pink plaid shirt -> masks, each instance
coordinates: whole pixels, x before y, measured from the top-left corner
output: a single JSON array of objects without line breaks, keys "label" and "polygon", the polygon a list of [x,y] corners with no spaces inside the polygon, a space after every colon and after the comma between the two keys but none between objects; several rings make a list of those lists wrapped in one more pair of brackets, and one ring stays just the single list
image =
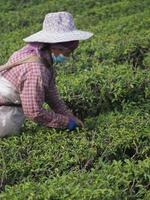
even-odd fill
[{"label": "pink plaid shirt", "polygon": [[[14,67],[8,70],[3,70],[0,74],[2,76],[11,82],[16,88],[20,95],[21,102],[24,114],[28,118],[40,124],[44,125],[48,127],[59,128],[66,128],[70,116],[73,116],[71,112],[60,98],[56,87],[54,79],[52,75],[52,71],[43,65],[38,63],[31,62],[29,63],[25,63]],[[17,60],[27,56],[31,54],[24,51],[26,46],[21,49],[17,51],[9,58],[8,62],[16,62]],[[50,106],[53,111],[48,111],[43,108],[43,103],[46,102]],[[5,103],[1,97],[0,99],[0,103]],[[32,53],[35,55],[35,52]]]}]

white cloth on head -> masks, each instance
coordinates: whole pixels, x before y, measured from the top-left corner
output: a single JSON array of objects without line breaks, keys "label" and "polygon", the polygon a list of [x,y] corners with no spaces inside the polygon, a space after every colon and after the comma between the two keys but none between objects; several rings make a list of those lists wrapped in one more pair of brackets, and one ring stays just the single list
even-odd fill
[{"label": "white cloth on head", "polygon": [[[0,137],[5,137],[3,136],[11,135],[17,133],[19,133],[21,127],[24,121],[25,117],[23,113],[22,107],[12,106],[0,106]],[[0,76],[0,96],[4,99],[5,103],[10,103],[19,104],[21,103],[20,100],[19,94],[14,86],[7,80],[4,77]]]}]

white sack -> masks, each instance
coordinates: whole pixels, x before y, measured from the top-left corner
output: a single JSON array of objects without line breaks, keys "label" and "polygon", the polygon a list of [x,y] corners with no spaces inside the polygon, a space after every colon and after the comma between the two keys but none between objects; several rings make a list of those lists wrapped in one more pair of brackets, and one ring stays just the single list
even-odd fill
[{"label": "white sack", "polygon": [[[21,107],[7,106],[0,106],[0,137],[6,136],[7,135],[11,135],[15,133],[19,133],[20,129],[25,118]],[[2,97],[5,101],[7,103],[13,103],[20,104],[20,98],[18,93],[14,86],[8,81],[4,78],[0,76],[0,97]]]}]

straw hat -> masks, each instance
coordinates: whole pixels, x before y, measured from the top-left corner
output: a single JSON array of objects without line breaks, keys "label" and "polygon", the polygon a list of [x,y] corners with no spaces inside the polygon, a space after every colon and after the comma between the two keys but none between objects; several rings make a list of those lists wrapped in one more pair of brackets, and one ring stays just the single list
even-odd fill
[{"label": "straw hat", "polygon": [[53,13],[48,13],[45,17],[43,24],[43,29],[40,31],[33,34],[28,37],[23,39],[26,42],[34,42],[53,43],[64,42],[78,40],[85,40],[89,38],[94,34],[89,32],[78,30],[77,30],[74,23],[73,18],[71,14],[67,12],[55,12]]}]

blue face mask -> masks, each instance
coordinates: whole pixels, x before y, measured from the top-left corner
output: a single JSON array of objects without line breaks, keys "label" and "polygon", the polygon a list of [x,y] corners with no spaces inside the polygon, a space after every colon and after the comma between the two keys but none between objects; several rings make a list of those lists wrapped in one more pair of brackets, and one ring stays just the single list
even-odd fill
[{"label": "blue face mask", "polygon": [[54,63],[63,63],[66,59],[66,57],[62,54],[61,54],[57,56],[55,56],[52,52],[52,58]]}]

